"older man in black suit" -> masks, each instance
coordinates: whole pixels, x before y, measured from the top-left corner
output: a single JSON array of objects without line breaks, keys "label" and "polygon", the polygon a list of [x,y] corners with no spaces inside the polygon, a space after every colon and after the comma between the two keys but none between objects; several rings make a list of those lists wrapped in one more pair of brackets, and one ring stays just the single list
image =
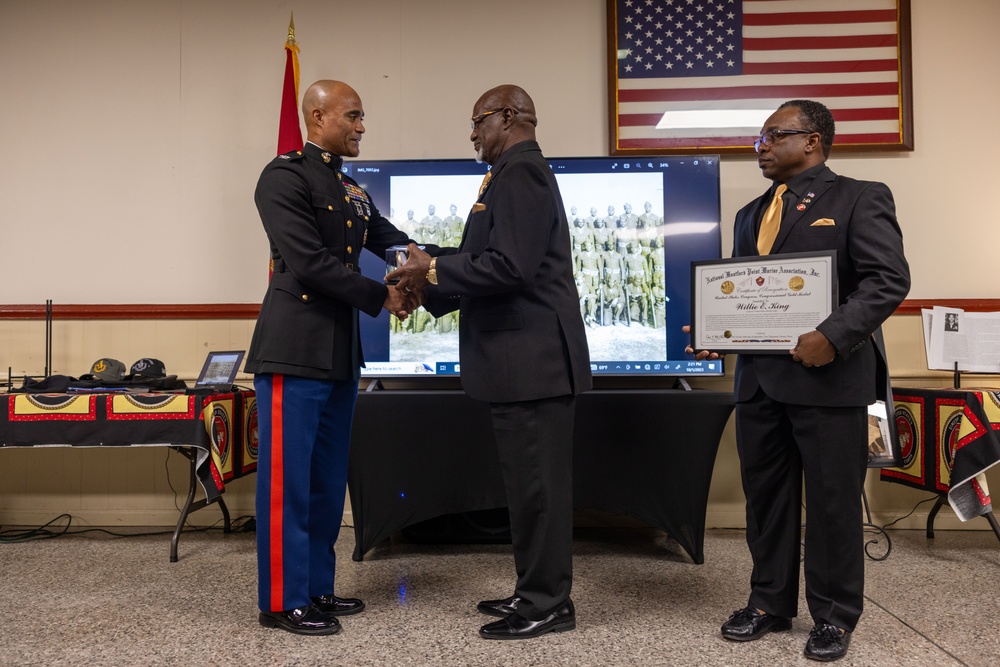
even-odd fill
[{"label": "older man in black suit", "polygon": [[[804,650],[807,658],[826,661],[843,657],[862,611],[864,579],[862,511],[861,498],[867,463],[867,409],[887,375],[880,327],[908,294],[910,279],[891,192],[883,183],[860,181],[835,174],[825,165],[835,134],[834,117],[824,105],[804,99],[784,103],[766,121],[756,144],[759,168],[774,185],[738,212],[735,224],[734,256],[836,251],[840,303],[816,329],[801,335],[789,355],[741,354],[736,367],[737,441],[747,502],[747,540],[754,563],[748,606],[735,612],[721,628],[724,638],[741,641],[754,640],[771,631],[789,630],[797,613],[803,476],[806,496],[805,571],[806,599],[814,624]],[[769,230],[766,212],[771,206],[781,209],[780,223]],[[698,358],[716,358],[718,354],[701,350]]]},{"label": "older man in black suit", "polygon": [[569,228],[556,181],[535,139],[536,114],[532,99],[519,87],[504,84],[483,94],[473,108],[471,139],[479,159],[493,166],[469,215],[461,245],[456,251],[433,259],[411,244],[409,261],[396,274],[400,290],[425,290],[427,308],[437,316],[461,306],[460,347],[463,387],[472,398],[490,402],[510,514],[517,579],[513,596],[479,603],[478,610],[503,619],[481,627],[480,636],[489,639],[523,639],[575,628],[575,610],[569,597],[572,580],[572,453],[575,395],[592,388],[589,355],[574,279]]}]

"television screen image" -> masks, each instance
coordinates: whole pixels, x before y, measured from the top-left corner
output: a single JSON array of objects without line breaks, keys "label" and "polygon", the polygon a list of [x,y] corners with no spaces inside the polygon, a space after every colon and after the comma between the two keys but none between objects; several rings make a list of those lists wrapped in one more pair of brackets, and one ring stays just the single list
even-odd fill
[{"label": "television screen image", "polygon": [[[571,234],[575,276],[594,375],[722,375],[721,360],[697,362],[683,351],[689,339],[680,329],[690,318],[690,262],[721,257],[719,157],[712,155],[655,157],[548,158],[559,186]],[[465,223],[488,167],[473,160],[407,160],[373,161],[356,160],[345,163],[344,171],[370,193],[379,212],[419,243],[458,247]],[[361,317],[362,341],[366,365],[361,374],[366,377],[437,375],[452,376],[460,374],[458,342],[459,311],[436,319],[421,308],[403,322],[385,312],[376,318]],[[360,267],[365,275],[381,281],[386,271],[386,259],[365,251]]]}]

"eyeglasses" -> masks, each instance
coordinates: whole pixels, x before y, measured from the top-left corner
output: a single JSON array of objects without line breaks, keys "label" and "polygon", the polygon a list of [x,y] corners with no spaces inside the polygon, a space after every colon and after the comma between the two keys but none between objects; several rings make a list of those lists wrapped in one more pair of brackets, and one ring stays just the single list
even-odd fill
[{"label": "eyeglasses", "polygon": [[754,141],[755,152],[759,152],[761,145],[769,146],[775,142],[777,138],[787,135],[804,134],[813,134],[815,131],[802,129],[772,129],[762,133],[758,139]]},{"label": "eyeglasses", "polygon": [[[501,112],[510,107],[504,107],[491,110],[472,117],[471,120],[471,129],[476,130],[486,117],[487,117],[493,114]],[[515,115],[519,113],[519,110],[510,108]]]}]

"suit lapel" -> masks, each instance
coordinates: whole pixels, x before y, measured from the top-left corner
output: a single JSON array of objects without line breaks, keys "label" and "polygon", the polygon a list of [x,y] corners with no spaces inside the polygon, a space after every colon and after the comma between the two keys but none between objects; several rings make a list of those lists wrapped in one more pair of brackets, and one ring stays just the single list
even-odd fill
[{"label": "suit lapel", "polygon": [[735,239],[734,256],[745,256],[758,254],[756,243],[757,230],[756,227],[756,221],[762,216],[762,209],[770,202],[770,188],[750,207],[744,219],[738,227],[739,237]]},{"label": "suit lapel", "polygon": [[771,249],[770,254],[774,254],[780,251],[785,240],[794,226],[800,222],[807,211],[818,202],[825,192],[831,188],[835,180],[836,174],[827,168],[818,173],[815,178],[804,188],[805,192],[797,199],[789,213],[782,218],[781,225]]}]

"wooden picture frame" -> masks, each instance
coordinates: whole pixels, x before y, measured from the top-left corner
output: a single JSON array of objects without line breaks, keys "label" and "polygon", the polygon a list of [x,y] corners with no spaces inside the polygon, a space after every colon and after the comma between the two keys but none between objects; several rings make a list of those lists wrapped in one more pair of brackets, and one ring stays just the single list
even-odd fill
[{"label": "wooden picture frame", "polygon": [[838,125],[834,151],[913,151],[910,0],[876,0],[842,10],[824,0],[791,0],[776,7],[762,0],[706,0],[692,4],[679,0],[607,0],[608,30],[607,35],[610,156],[702,153],[751,154],[763,120],[782,102],[792,99],[815,99],[829,106]]}]

